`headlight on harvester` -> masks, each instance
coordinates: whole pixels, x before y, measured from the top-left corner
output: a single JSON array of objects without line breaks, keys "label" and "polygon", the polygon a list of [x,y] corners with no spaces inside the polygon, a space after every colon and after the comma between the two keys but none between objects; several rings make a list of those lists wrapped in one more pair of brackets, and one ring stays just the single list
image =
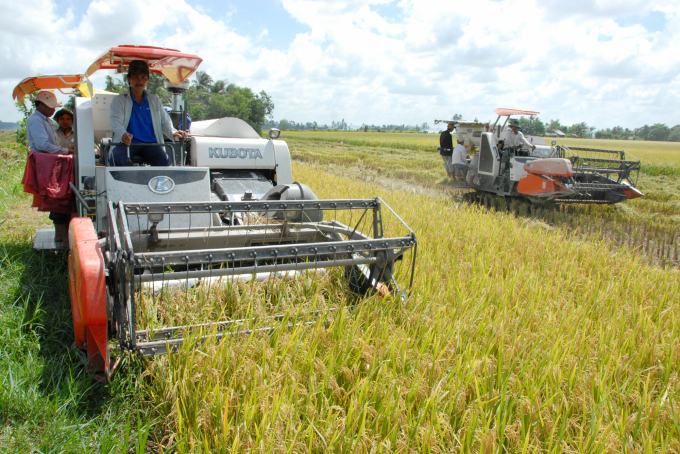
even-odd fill
[{"label": "headlight on harvester", "polygon": [[272,139],[277,139],[280,135],[280,130],[275,128],[271,128],[269,131],[269,138]]}]

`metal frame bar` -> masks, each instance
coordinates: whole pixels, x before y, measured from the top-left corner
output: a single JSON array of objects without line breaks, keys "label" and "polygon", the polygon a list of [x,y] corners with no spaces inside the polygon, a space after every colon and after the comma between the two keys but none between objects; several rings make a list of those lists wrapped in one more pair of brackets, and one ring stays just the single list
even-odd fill
[{"label": "metal frame bar", "polygon": [[[138,355],[142,357],[159,355],[177,352],[188,338],[176,338],[166,340],[146,342],[138,344],[136,351]],[[249,335],[253,333],[271,333],[282,326],[267,326],[269,327],[254,328],[237,331],[219,331],[214,334],[203,335],[197,341],[197,346],[199,346],[208,340],[213,339],[219,344],[223,338],[228,336]],[[302,326],[309,326],[318,323],[318,319],[315,320],[285,325],[285,328],[290,329]]]},{"label": "metal frame bar", "polygon": [[[106,167],[117,167],[115,164],[115,160],[111,161],[111,165],[109,165],[109,159],[111,155],[113,148],[117,146],[125,146],[127,149],[127,159],[126,166],[131,166],[132,164],[130,152],[130,147],[134,147],[138,146],[145,147],[160,147],[164,148],[166,153],[168,157],[172,156],[172,165],[177,167],[176,160],[174,149],[171,143],[133,143],[129,144],[121,143],[114,143],[112,142],[108,144],[108,149],[106,149],[105,164]],[[169,146],[172,151],[171,154],[166,151]]]},{"label": "metal frame bar", "polygon": [[133,254],[136,266],[160,263],[160,258],[164,259],[164,264],[168,266],[206,263],[208,261],[219,262],[245,261],[274,259],[279,260],[300,258],[323,255],[369,253],[382,250],[412,247],[413,241],[412,237],[387,238],[361,240],[335,241],[298,244],[279,244],[260,246],[220,249],[212,249],[188,251],[171,251],[149,252]]},{"label": "metal frame bar", "polygon": [[[358,266],[370,285],[388,281],[404,299],[407,292],[400,289],[392,275],[393,262],[400,260],[408,249],[414,248],[409,289],[413,286],[417,245],[415,233],[391,207],[378,197],[371,199],[349,199],[306,201],[272,201],[176,203],[138,203],[108,202],[109,254],[114,263],[114,305],[119,328],[119,340],[122,348],[146,356],[177,351],[186,339],[173,337],[179,333],[190,334],[198,330],[215,328],[219,332],[200,337],[199,344],[212,337],[218,342],[225,336],[271,331],[282,326],[226,331],[250,320],[239,320],[165,328],[154,332],[136,331],[135,292],[149,282],[184,281],[224,276],[309,270],[340,266],[345,267]],[[220,231],[223,238],[240,239],[239,235],[258,240],[264,231],[264,240],[273,244],[244,247],[229,247],[179,251],[167,250],[134,253],[134,239],[139,240],[146,232],[142,230],[132,235],[128,223],[128,216],[156,214],[219,214],[255,213],[266,218],[281,212],[302,211],[307,210],[362,210],[363,214],[354,227],[336,221],[324,222],[291,222],[228,226],[209,228],[215,236]],[[410,234],[400,237],[384,238],[382,204]],[[372,224],[373,238],[357,231],[369,208],[373,211],[373,221],[366,220],[367,227]],[[185,239],[205,234],[204,229],[190,227],[172,231]],[[178,271],[154,273],[154,267],[178,266]],[[280,238],[288,238],[291,232],[303,242],[280,243]],[[305,238],[315,238],[309,234],[325,236],[329,241],[304,242]],[[264,318],[279,322],[289,320],[283,314]],[[288,324],[288,328],[318,323],[310,321]],[[281,234],[269,234],[267,230],[280,230]],[[150,275],[140,272],[151,269]],[[306,315],[320,315],[318,311]]]},{"label": "metal frame bar", "polygon": [[[573,169],[578,172],[600,174],[609,177],[610,173],[618,175],[618,183],[625,179],[635,187],[639,174],[641,167],[641,162],[638,160],[627,159],[625,150],[611,150],[581,147],[569,147],[562,145],[557,145],[559,157],[569,159],[572,163]],[[620,159],[607,159],[581,155],[576,152],[586,152],[616,154]],[[584,165],[582,164],[606,164],[602,166],[592,165]],[[619,167],[610,167],[605,165],[610,163]],[[632,172],[636,172],[635,177],[631,177]],[[634,157],[630,154],[628,158]]]},{"label": "metal frame bar", "polygon": [[290,201],[286,202],[274,201],[211,202],[198,202],[189,204],[184,202],[152,203],[129,203],[125,205],[126,215],[141,214],[163,214],[180,213],[185,214],[194,213],[264,212],[312,210],[356,210],[372,208],[377,209],[383,201],[379,198],[373,199],[341,199],[306,201]]}]

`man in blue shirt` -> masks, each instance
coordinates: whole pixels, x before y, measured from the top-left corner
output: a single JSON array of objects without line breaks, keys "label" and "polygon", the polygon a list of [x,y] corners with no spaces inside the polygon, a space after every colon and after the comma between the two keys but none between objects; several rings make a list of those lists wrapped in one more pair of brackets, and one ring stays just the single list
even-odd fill
[{"label": "man in blue shirt", "polygon": [[159,98],[146,92],[150,72],[147,62],[142,60],[134,60],[130,62],[127,77],[130,89],[120,94],[112,101],[111,106],[110,120],[114,134],[113,143],[123,143],[127,146],[118,145],[112,151],[113,159],[115,166],[126,166],[128,145],[130,149],[130,157],[140,156],[150,166],[169,166],[169,159],[163,146],[135,146],[136,143],[164,143],[165,137],[172,138],[186,137],[186,132],[175,130],[167,113],[164,109]]}]

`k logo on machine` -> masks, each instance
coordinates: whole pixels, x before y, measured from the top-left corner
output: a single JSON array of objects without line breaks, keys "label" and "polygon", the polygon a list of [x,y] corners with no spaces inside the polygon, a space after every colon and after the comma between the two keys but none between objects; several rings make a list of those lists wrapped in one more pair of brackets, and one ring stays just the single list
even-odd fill
[{"label": "k logo on machine", "polygon": [[175,185],[174,181],[170,177],[164,176],[157,176],[148,181],[148,185],[151,191],[157,194],[166,194],[170,192],[174,189]]}]

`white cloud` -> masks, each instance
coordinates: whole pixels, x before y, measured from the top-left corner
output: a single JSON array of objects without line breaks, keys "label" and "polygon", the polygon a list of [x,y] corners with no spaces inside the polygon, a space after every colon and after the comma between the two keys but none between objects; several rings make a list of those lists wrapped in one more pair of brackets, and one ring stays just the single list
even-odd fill
[{"label": "white cloud", "polygon": [[[19,117],[8,96],[21,78],[37,74],[82,72],[104,49],[119,44],[145,44],[175,48],[200,55],[204,61],[201,68],[216,78],[268,92],[276,103],[275,118],[326,123],[343,118],[353,124],[418,123],[461,113],[470,118],[491,119],[497,106],[540,110],[542,119],[558,118],[567,124],[583,121],[602,128],[619,124],[630,127],[658,122],[680,124],[680,114],[675,107],[680,101],[680,6],[658,0],[633,0],[624,4],[614,0],[567,2],[560,1],[516,0],[442,3],[434,0],[353,0],[342,2],[327,0],[280,0],[285,10],[310,29],[277,50],[262,45],[262,36],[271,35],[273,24],[264,24],[247,37],[233,28],[229,4],[220,18],[182,0],[103,0],[90,3],[85,12],[59,9],[55,0],[36,0],[22,3],[0,0],[4,17],[13,17],[0,30],[0,90],[7,95],[0,98],[0,120],[15,120]],[[666,24],[663,31],[649,32],[642,23],[621,27],[616,21],[619,17],[663,12]],[[381,16],[379,5],[402,11],[398,20]],[[93,77],[95,85],[103,83],[103,74]]]}]

